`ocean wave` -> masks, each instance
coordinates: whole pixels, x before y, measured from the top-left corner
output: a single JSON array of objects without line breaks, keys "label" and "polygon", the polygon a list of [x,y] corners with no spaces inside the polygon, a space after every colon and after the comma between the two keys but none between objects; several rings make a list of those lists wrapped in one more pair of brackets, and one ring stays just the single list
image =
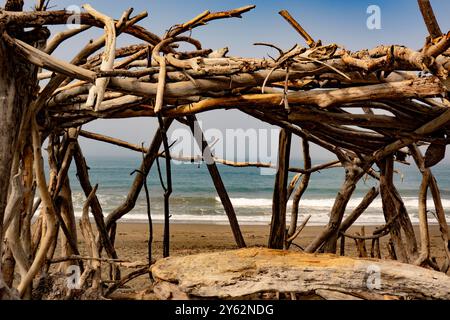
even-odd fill
[{"label": "ocean wave", "polygon": [[[272,199],[268,198],[231,198],[232,204],[236,207],[272,207]],[[324,198],[310,199],[306,198],[300,200],[300,206],[304,208],[323,209],[331,208],[335,202],[335,198]],[[418,198],[414,197],[404,197],[403,200],[406,208],[411,209],[418,209]],[[360,204],[363,199],[362,197],[357,197],[350,200],[347,206],[348,209],[356,208]],[[377,199],[373,201],[369,208],[376,209],[382,209],[382,203],[381,199]],[[442,199],[442,204],[444,208],[450,208],[450,199]],[[427,206],[432,209],[434,206],[433,200],[427,200]],[[217,203],[221,201],[219,197],[215,197]],[[292,205],[292,200],[288,201],[288,206]]]},{"label": "ocean wave", "polygon": [[[267,207],[272,205],[272,199],[264,198],[232,198],[230,199],[233,205],[237,207]],[[221,202],[220,197],[216,197],[215,200],[219,203]]]},{"label": "ocean wave", "polygon": [[[171,222],[176,223],[199,223],[228,224],[228,218],[224,211],[219,197],[209,197],[181,197],[171,199]],[[269,197],[250,198],[236,197],[230,199],[236,209],[238,220],[243,225],[268,225],[271,219],[272,201]],[[300,201],[299,221],[303,220],[308,214],[312,215],[308,225],[325,225],[329,220],[329,214],[335,200],[332,196],[322,198],[305,198]],[[356,225],[381,225],[385,223],[381,199],[377,198],[358,220]],[[147,222],[146,206],[145,202],[139,200],[134,209],[122,218],[121,221],[138,222]],[[120,203],[125,199],[125,195],[98,195],[105,215],[109,213]],[[418,199],[414,197],[403,197],[404,204],[408,210],[412,223],[418,223]],[[155,222],[162,222],[164,218],[162,214],[162,203],[152,201],[152,217]],[[74,207],[77,217],[81,217],[82,206],[85,196],[74,193]],[[349,201],[346,212],[346,216],[362,201],[363,197],[357,197]],[[450,205],[450,199],[443,198],[442,203],[449,219]],[[288,202],[287,219],[289,224],[292,200]],[[434,210],[434,202],[430,199],[427,204],[430,210]],[[430,214],[428,219],[432,223],[436,223],[435,217]]]},{"label": "ocean wave", "polygon": [[[211,215],[181,214],[173,213],[170,218],[171,223],[202,224],[217,224],[224,225],[229,224],[229,220],[225,214],[217,215]],[[271,221],[271,216],[263,215],[255,215],[247,216],[238,214],[237,216],[238,220],[241,225],[269,225]],[[367,212],[355,222],[355,225],[381,225],[385,224],[383,213],[369,213]],[[133,211],[121,218],[121,222],[131,222],[146,223],[148,218],[146,214]],[[327,224],[329,220],[329,215],[325,213],[317,213],[312,215],[308,223],[309,226],[322,226]],[[160,223],[164,221],[164,216],[161,214],[153,214],[152,217],[153,222]],[[410,216],[412,223],[416,224],[419,222],[417,216]],[[80,218],[82,213],[79,211],[75,211],[75,217]],[[303,221],[307,216],[303,214],[299,216],[299,221]],[[288,214],[286,218],[288,225],[290,222],[290,215]],[[430,218],[430,223],[437,223],[434,218]]]},{"label": "ocean wave", "polygon": [[[199,223],[228,224],[228,219],[225,214],[219,215],[205,215],[183,214],[172,214],[170,221],[176,223]],[[270,223],[270,217],[262,215],[256,215],[252,216],[243,216],[238,218],[239,222],[243,224],[255,224],[257,225],[262,224],[266,224]],[[120,221],[139,222],[146,222],[148,219],[147,214],[130,212],[130,213],[122,217]],[[161,214],[152,214],[152,218],[153,222],[160,222],[164,221],[164,216]],[[79,211],[76,211],[75,214],[76,218],[80,218],[83,212]]]},{"label": "ocean wave", "polygon": [[[177,207],[182,205],[184,208],[194,206],[197,208],[202,207],[206,208],[221,207],[221,202],[220,197],[204,196],[180,196],[171,198],[171,204]],[[230,199],[234,206],[238,208],[246,208],[250,209],[255,208],[267,209],[272,207],[272,199],[268,197],[260,198],[235,197]],[[300,207],[308,209],[329,211],[335,202],[335,198],[331,197],[315,198],[307,198],[300,199]],[[105,208],[111,209],[124,202],[126,198],[126,194],[99,194],[98,197],[101,205]],[[402,197],[403,201],[407,209],[418,210],[418,197]],[[74,209],[81,209],[85,200],[85,196],[80,192],[74,192],[73,197]],[[355,209],[361,202],[364,197],[354,197],[348,202],[347,209]],[[382,202],[379,196],[369,207],[369,209],[382,209]],[[442,198],[442,204],[444,208],[450,210],[450,199]],[[152,205],[160,206],[161,198],[152,199]],[[427,207],[433,210],[434,204],[432,199],[428,199],[427,203]],[[141,206],[145,207],[145,202],[143,198],[137,202],[136,206]],[[288,207],[292,206],[292,199],[288,203]]]}]

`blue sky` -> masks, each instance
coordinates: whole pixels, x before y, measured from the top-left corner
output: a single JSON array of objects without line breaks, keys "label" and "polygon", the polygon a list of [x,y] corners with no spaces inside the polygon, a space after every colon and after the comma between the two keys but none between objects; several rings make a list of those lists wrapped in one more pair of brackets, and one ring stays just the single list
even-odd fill
[{"label": "blue sky", "polygon": [[[137,13],[147,9],[149,17],[140,24],[153,32],[162,35],[171,25],[186,21],[205,10],[219,11],[251,4],[256,4],[256,9],[244,15],[244,19],[232,19],[211,22],[208,26],[195,30],[193,35],[202,41],[205,47],[218,47],[228,44],[233,54],[247,56],[264,55],[264,50],[251,45],[256,41],[264,41],[276,43],[286,48],[301,40],[295,32],[277,13],[282,9],[286,9],[316,38],[321,39],[326,43],[335,42],[353,50],[375,46],[381,43],[391,44],[396,43],[420,48],[427,33],[422,21],[416,0],[351,0],[347,1],[329,0],[304,0],[252,1],[230,0],[225,1],[209,0],[147,0],[113,1],[97,0],[85,1],[63,0],[55,2],[55,8],[65,8],[72,5],[81,5],[87,1],[95,8],[116,18],[128,7],[133,7]],[[366,10],[369,5],[379,5],[382,13],[382,30],[372,30],[366,28],[367,15]],[[433,0],[433,4],[443,31],[450,29],[450,22],[446,17],[446,13],[450,12],[450,0]]]},{"label": "blue sky", "polygon": [[[186,21],[205,10],[215,11],[225,10],[255,3],[256,9],[244,15],[243,19],[228,19],[221,21],[213,21],[207,26],[194,30],[192,35],[203,43],[203,47],[214,49],[229,46],[231,55],[262,57],[272,53],[270,49],[252,46],[253,42],[271,42],[283,48],[290,48],[296,43],[304,43],[298,35],[277,13],[282,9],[287,9],[315,39],[320,39],[325,43],[336,43],[352,50],[375,47],[380,44],[399,44],[418,49],[423,45],[427,32],[421,17],[416,0],[349,0],[345,1],[331,0],[306,0],[252,1],[230,0],[225,1],[209,0],[143,0],[121,1],[92,0],[88,1],[63,0],[51,2],[56,10],[73,5],[81,5],[87,2],[98,10],[116,18],[128,7],[133,7],[136,13],[147,9],[150,16],[139,24],[160,35],[172,25]],[[155,128],[155,121],[147,119],[117,120],[97,121],[86,126],[87,129],[111,135],[139,144],[144,141],[148,141]],[[231,128],[265,127],[266,126],[235,111],[216,111],[199,116],[205,122],[205,126],[222,129]],[[56,54],[67,61],[90,39],[99,36],[103,30],[97,29],[83,34],[75,38],[73,42],[59,49]],[[450,21],[447,17],[450,10],[450,0],[434,0],[432,2],[443,32],[450,30]],[[366,12],[368,5],[377,5],[381,8],[382,30],[370,30],[365,26],[368,16]],[[123,151],[107,145],[82,141],[88,155],[99,154],[109,155],[118,152],[122,155]],[[119,42],[119,45],[141,42],[125,35]],[[317,148],[313,148],[313,154],[320,158],[326,158],[330,155]],[[35,1],[24,1],[29,9]]]}]

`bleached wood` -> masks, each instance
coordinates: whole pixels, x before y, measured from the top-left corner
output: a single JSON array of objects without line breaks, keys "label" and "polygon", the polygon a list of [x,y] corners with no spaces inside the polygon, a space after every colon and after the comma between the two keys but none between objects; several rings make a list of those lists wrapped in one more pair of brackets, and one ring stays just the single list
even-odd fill
[{"label": "bleached wood", "polygon": [[[105,34],[105,50],[100,68],[101,71],[112,71],[114,65],[116,45],[116,26],[114,20],[108,16],[101,13],[96,10],[86,3],[83,8],[96,19],[100,21],[104,24]],[[109,78],[107,77],[96,79],[95,85],[91,90],[88,98],[86,104],[88,107],[92,107],[96,110],[98,109],[103,100],[105,92],[109,82]]]},{"label": "bleached wood", "polygon": [[37,49],[18,39],[14,39],[5,34],[4,33],[4,38],[8,40],[11,44],[17,48],[22,55],[32,63],[38,66],[52,71],[58,73],[66,75],[66,76],[91,82],[95,80],[96,76],[94,72],[85,69],[66,62],[59,59],[51,56],[47,54],[42,51]]},{"label": "bleached wood", "polygon": [[46,227],[46,231],[41,244],[31,265],[26,275],[22,279],[17,289],[22,298],[28,287],[44,263],[48,252],[56,234],[56,215],[54,205],[47,186],[43,163],[41,149],[41,140],[37,125],[34,121],[32,127],[32,135],[34,155],[34,164],[37,184],[41,197],[45,213]]},{"label": "bleached wood", "polygon": [[[182,257],[173,257],[157,261],[155,265],[151,267],[152,274],[156,281],[156,287],[168,284],[191,298],[240,298],[260,292],[289,292],[308,293],[317,290],[329,290],[351,295],[366,294],[373,294],[379,297],[388,296],[418,299],[450,299],[450,277],[444,274],[415,266],[392,261],[369,259],[360,259],[323,254],[310,254],[287,251],[282,251],[259,248],[251,248],[232,251],[200,254]],[[371,270],[379,270],[381,278],[380,288],[371,286],[372,275]]]}]

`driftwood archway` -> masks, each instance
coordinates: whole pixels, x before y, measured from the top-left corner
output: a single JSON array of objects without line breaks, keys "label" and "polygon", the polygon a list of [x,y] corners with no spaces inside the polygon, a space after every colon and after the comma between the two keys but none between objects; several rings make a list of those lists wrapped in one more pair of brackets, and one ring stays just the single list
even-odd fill
[{"label": "driftwood archway", "polygon": [[[428,0],[418,1],[430,34],[420,51],[395,45],[354,52],[313,39],[287,11],[279,12],[306,41],[307,47],[296,45],[287,52],[265,43],[278,51],[279,57],[271,59],[228,57],[226,49],[212,51],[190,36],[189,31],[218,19],[238,17],[255,8],[250,6],[223,12],[203,12],[189,21],[174,26],[160,37],[139,26],[138,22],[147,16],[146,12],[132,16],[132,9],[126,10],[118,20],[105,16],[87,4],[78,18],[83,27],[62,32],[51,37],[47,26],[68,24],[75,13],[66,11],[47,11],[47,1],[38,1],[35,11],[23,12],[23,0],[8,0],[4,9],[0,11],[0,227],[2,260],[0,274],[0,297],[31,297],[35,277],[55,264],[76,262],[83,271],[83,285],[90,288],[99,296],[107,296],[133,277],[149,272],[147,264],[123,277],[120,269],[137,266],[118,259],[114,245],[116,222],[133,209],[140,191],[146,190],[146,178],[156,159],[163,156],[166,161],[164,256],[169,256],[169,209],[171,191],[170,146],[166,133],[173,121],[179,121],[195,131],[197,113],[219,109],[235,109],[280,128],[279,153],[273,200],[273,213],[268,246],[277,249],[288,248],[305,224],[297,226],[298,203],[308,186],[310,175],[324,168],[342,166],[345,170],[345,177],[330,213],[330,222],[304,250],[309,253],[318,252],[336,253],[338,239],[372,240],[375,249],[382,236],[390,237],[391,256],[402,262],[448,272],[450,259],[448,226],[437,183],[430,168],[444,158],[450,127],[450,103],[447,98],[450,63],[450,34],[442,34]],[[144,157],[124,203],[105,216],[89,178],[88,166],[78,143],[79,136],[106,142],[144,153]],[[96,119],[144,117],[158,118],[159,128],[148,149],[109,137],[81,130],[83,125]],[[403,200],[393,182],[394,161],[402,162],[411,155],[423,177],[419,197],[420,239],[419,244]],[[197,142],[208,159],[208,168],[229,220],[237,245],[245,246],[234,209],[215,163],[238,166],[272,166],[268,164],[237,163],[214,158],[205,139],[200,137]],[[379,194],[382,200],[386,224],[369,236],[351,235],[345,232]],[[81,256],[78,249],[77,226],[73,211],[68,170],[72,162],[76,165],[77,173],[86,198],[80,229],[89,249],[89,256]],[[104,35],[90,42],[68,63],[51,55],[62,42],[92,27],[104,28]],[[428,188],[432,194],[446,258],[440,266],[431,258],[426,203]],[[379,188],[370,190],[360,205],[344,221],[344,213],[358,181],[367,174],[379,180]],[[312,142],[334,153],[339,160],[312,167],[308,148]],[[289,168],[290,148],[292,134],[303,139],[304,168]],[[138,43],[127,47],[116,47],[116,38],[125,33],[134,36]],[[46,181],[41,148],[46,139],[48,143],[50,178]],[[101,284],[101,262],[111,264],[111,285]],[[287,200],[291,195],[294,201],[291,225],[286,227]],[[60,231],[63,255],[54,257]],[[193,46],[193,51],[180,52],[178,43],[187,43]],[[95,221],[96,234],[89,222],[89,209]],[[291,183],[288,179],[289,170],[299,173]],[[17,286],[13,285],[14,271],[20,274]],[[426,155],[418,148],[428,144]],[[149,241],[149,263],[151,263],[151,241]],[[33,202],[36,193],[40,201]]]}]

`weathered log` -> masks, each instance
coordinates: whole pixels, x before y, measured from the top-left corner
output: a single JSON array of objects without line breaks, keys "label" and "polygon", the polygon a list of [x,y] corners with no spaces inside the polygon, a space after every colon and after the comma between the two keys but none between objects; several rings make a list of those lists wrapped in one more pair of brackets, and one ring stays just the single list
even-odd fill
[{"label": "weathered log", "polygon": [[[76,239],[76,229],[73,224],[75,219],[73,209],[68,172],[73,156],[75,145],[74,147],[78,134],[78,130],[74,128],[70,128],[65,138],[65,141],[60,147],[58,138],[58,144],[54,146],[52,142],[49,143],[49,159],[51,170],[54,174],[52,179],[53,183],[50,184],[50,191],[53,201],[59,201],[60,204],[58,210],[55,211],[56,217],[65,237],[66,242],[65,242],[73,253],[79,255],[79,252]],[[62,192],[63,188],[69,188],[69,194]],[[68,219],[64,220],[64,215],[69,215]],[[56,149],[60,149],[59,153]],[[80,266],[83,270],[82,264]]]},{"label": "weathered log", "polygon": [[151,270],[156,282],[155,291],[158,295],[157,287],[168,284],[189,298],[205,299],[212,298],[233,298],[238,299],[259,292],[294,292],[306,294],[324,289],[357,296],[366,294],[381,299],[386,295],[406,299],[450,299],[450,278],[444,274],[415,266],[392,261],[369,259],[358,259],[325,254],[309,254],[260,248],[250,248],[232,251],[209,253],[180,257],[174,257],[157,261]]}]

